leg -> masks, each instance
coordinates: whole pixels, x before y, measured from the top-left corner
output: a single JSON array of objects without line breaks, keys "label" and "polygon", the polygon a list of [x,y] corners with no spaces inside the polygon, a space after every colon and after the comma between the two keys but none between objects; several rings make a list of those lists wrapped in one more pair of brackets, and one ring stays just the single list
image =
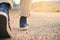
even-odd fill
[{"label": "leg", "polygon": [[20,16],[21,14],[20,21],[20,26],[22,29],[23,30],[28,28],[27,23],[27,18],[29,15],[31,8],[31,0],[21,0],[20,6],[21,12]]},{"label": "leg", "polygon": [[[10,37],[8,33],[6,28],[7,24],[7,20],[8,16],[7,19],[4,15],[0,15],[0,37],[5,38],[6,37]],[[3,13],[8,15],[7,16],[9,15],[9,11],[8,6],[7,4],[0,4],[0,12],[5,12]],[[3,25],[2,26],[2,24],[3,24]]]}]

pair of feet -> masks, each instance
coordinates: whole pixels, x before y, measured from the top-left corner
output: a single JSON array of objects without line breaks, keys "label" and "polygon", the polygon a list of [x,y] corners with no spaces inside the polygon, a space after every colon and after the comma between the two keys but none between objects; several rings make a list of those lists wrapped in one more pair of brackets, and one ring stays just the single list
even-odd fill
[{"label": "pair of feet", "polygon": [[[9,12],[8,4],[3,3],[1,4],[0,5],[0,12],[5,12],[3,13],[7,14],[8,18],[8,22],[9,26],[10,24]],[[19,26],[20,24],[20,29],[24,30],[27,29],[28,29],[27,21],[27,17],[21,16],[20,18],[20,22]]]}]

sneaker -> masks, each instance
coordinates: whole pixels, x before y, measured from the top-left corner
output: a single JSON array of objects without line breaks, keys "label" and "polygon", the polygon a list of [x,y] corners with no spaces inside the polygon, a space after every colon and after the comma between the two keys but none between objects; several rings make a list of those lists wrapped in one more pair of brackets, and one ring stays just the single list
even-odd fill
[{"label": "sneaker", "polygon": [[10,38],[10,36],[8,32],[7,31],[7,23],[8,25],[7,21],[8,17],[4,12],[0,12],[0,38]]},{"label": "sneaker", "polygon": [[27,18],[28,17],[21,16],[20,19],[20,30],[27,30],[28,29]]}]

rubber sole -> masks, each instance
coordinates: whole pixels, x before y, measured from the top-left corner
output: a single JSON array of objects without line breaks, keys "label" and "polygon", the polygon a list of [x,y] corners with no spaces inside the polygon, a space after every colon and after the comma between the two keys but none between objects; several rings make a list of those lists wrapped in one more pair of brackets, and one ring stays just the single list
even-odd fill
[{"label": "rubber sole", "polygon": [[0,15],[0,38],[10,38],[10,36],[7,31],[7,19],[4,15]]},{"label": "rubber sole", "polygon": [[29,27],[23,27],[25,28],[20,28],[20,31],[25,31],[29,29]]}]

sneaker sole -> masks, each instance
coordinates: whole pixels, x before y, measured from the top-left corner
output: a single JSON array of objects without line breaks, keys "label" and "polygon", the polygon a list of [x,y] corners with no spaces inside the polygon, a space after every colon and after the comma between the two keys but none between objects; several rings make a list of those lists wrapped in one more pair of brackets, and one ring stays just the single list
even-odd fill
[{"label": "sneaker sole", "polygon": [[24,28],[20,28],[21,31],[25,31],[29,29],[30,28],[26,27]]}]

